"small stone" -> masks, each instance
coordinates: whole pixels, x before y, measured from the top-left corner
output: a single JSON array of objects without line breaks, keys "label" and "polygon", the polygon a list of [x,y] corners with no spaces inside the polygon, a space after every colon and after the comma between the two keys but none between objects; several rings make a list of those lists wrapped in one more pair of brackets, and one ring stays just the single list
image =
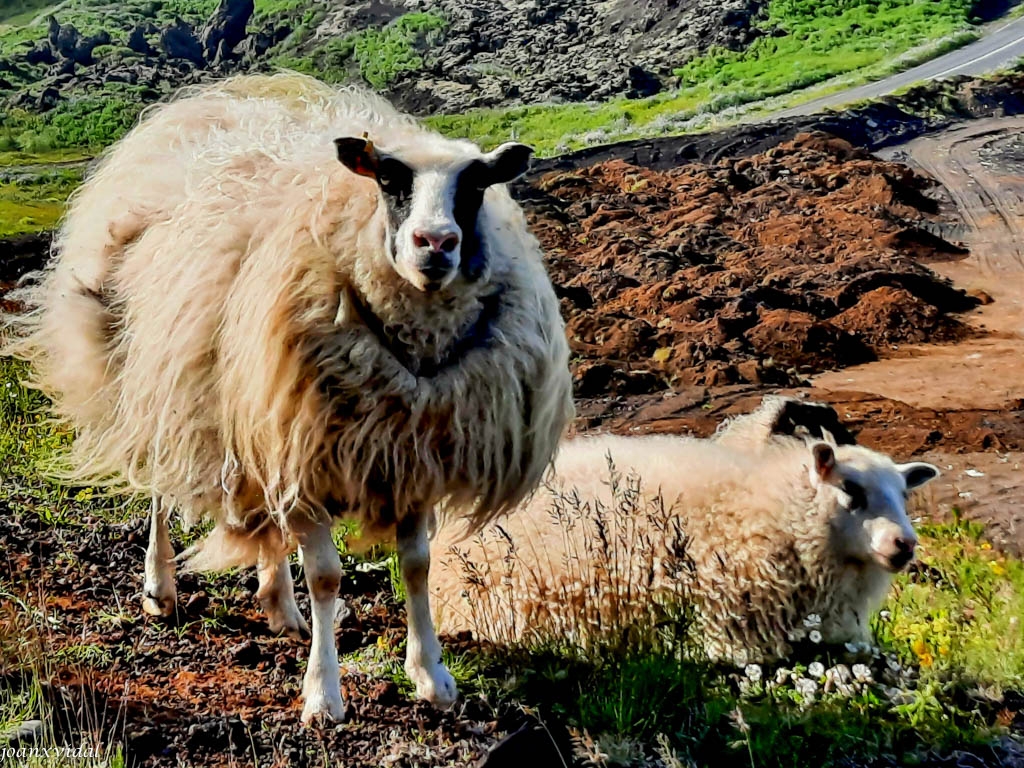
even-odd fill
[{"label": "small stone", "polygon": [[0,743],[15,744],[24,741],[40,738],[43,734],[43,721],[36,719],[25,721],[7,730],[0,732]]}]

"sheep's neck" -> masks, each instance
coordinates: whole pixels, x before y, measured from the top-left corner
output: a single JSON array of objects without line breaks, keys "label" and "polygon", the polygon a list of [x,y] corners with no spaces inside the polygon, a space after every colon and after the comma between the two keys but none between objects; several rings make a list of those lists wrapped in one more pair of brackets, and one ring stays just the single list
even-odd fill
[{"label": "sheep's neck", "polygon": [[372,333],[380,345],[414,376],[422,378],[431,378],[459,362],[468,352],[488,345],[491,339],[491,328],[499,316],[504,290],[499,286],[491,293],[478,297],[479,307],[476,318],[437,355],[424,355],[417,345],[402,338],[401,327],[393,323],[387,323],[375,313],[369,304],[354,286],[348,285],[345,300],[363,326]]}]

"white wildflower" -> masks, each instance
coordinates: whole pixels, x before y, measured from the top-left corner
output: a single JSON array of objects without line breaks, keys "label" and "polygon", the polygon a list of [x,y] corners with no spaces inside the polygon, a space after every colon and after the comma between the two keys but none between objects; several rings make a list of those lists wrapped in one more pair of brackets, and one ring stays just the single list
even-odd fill
[{"label": "white wildflower", "polygon": [[792,676],[792,671],[786,668],[780,668],[776,670],[775,677],[775,684],[780,686],[786,683]]},{"label": "white wildflower", "polygon": [[824,665],[821,662],[815,661],[808,666],[808,675],[814,679],[820,679],[824,675],[825,669]]},{"label": "white wildflower", "polygon": [[835,682],[844,684],[849,683],[852,679],[851,669],[844,664],[838,664],[828,669],[825,673],[826,679],[831,680]]},{"label": "white wildflower", "polygon": [[879,612],[879,618],[883,620],[883,621],[887,621],[891,619],[891,612],[887,610],[883,610]]},{"label": "white wildflower", "polygon": [[795,690],[807,701],[813,701],[818,689],[818,682],[807,678],[801,677],[796,679],[794,686]]},{"label": "white wildflower", "polygon": [[822,621],[820,614],[809,614],[803,621],[804,626],[810,629],[820,628]]},{"label": "white wildflower", "polygon": [[823,640],[821,632],[815,629],[810,632],[808,636],[812,643],[819,644]]},{"label": "white wildflower", "polygon": [[857,682],[866,683],[872,682],[872,674],[870,668],[864,664],[854,664],[852,668],[852,673]]},{"label": "white wildflower", "polygon": [[744,670],[746,677],[753,683],[759,683],[762,679],[762,668],[757,664],[747,664]]}]

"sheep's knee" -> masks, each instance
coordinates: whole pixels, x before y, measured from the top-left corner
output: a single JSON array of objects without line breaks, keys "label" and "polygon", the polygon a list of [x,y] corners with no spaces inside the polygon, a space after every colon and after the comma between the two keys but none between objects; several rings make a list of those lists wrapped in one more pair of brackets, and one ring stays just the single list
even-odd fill
[{"label": "sheep's knee", "polygon": [[147,614],[164,617],[169,616],[174,612],[176,601],[174,554],[169,535],[168,515],[160,501],[154,497],[151,505],[149,541],[145,557],[145,572],[142,607]]}]

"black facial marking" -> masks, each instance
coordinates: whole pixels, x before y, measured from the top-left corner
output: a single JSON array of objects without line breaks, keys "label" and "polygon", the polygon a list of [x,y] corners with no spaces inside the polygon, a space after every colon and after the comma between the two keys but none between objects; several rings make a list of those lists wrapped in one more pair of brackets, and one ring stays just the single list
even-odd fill
[{"label": "black facial marking", "polygon": [[478,217],[485,190],[489,185],[487,165],[480,161],[472,161],[459,175],[456,181],[454,200],[454,217],[462,233],[460,271],[469,283],[480,279],[486,267],[486,257],[484,253],[478,223]]},{"label": "black facial marking", "polygon": [[[389,230],[394,234],[408,217],[411,211],[414,174],[411,168],[395,158],[384,156],[379,163],[376,179],[383,194],[387,210]],[[396,253],[392,252],[388,255],[393,259]]]},{"label": "black facial marking", "polygon": [[398,205],[407,205],[411,202],[414,175],[412,170],[402,162],[392,157],[383,157],[379,163],[377,173],[377,181],[385,195],[394,199]]},{"label": "black facial marking", "polygon": [[852,481],[847,480],[842,483],[842,489],[851,499],[851,509],[865,509],[867,506],[866,492],[862,486]]}]

